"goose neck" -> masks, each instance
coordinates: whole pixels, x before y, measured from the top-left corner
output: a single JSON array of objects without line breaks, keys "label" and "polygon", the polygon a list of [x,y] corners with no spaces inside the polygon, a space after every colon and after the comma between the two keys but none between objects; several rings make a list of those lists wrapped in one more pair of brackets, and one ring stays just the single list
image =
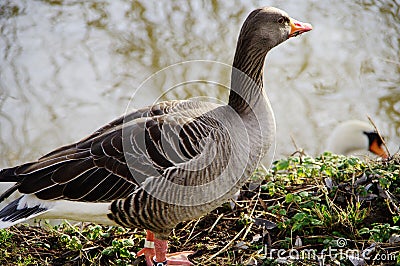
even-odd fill
[{"label": "goose neck", "polygon": [[257,49],[251,46],[242,45],[242,47],[239,42],[236,52],[233,64],[231,78],[231,89],[229,99],[229,105],[240,114],[244,114],[253,111],[256,103],[259,102],[260,98],[264,96],[263,89],[263,72],[264,62],[267,52],[268,51]]}]

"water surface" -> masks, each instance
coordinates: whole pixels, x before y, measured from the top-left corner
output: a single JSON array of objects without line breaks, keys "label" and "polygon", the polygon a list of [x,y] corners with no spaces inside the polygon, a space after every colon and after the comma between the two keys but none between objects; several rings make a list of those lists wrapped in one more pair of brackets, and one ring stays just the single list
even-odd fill
[{"label": "water surface", "polygon": [[[400,142],[400,70],[399,47],[400,26],[399,3],[395,1],[312,1],[234,1],[55,1],[15,1],[1,1],[0,10],[0,168],[34,160],[54,148],[77,140],[124,113],[133,92],[150,75],[172,64],[190,60],[205,59],[231,64],[239,30],[244,19],[251,10],[259,6],[270,5],[283,9],[296,19],[312,23],[314,30],[300,37],[291,39],[269,53],[265,70],[265,85],[276,115],[277,127],[277,157],[286,156],[295,150],[292,140],[312,155],[323,151],[330,131],[341,121],[352,119],[367,120],[367,115],[371,116],[386,138],[392,152],[396,151]],[[182,99],[200,95],[207,95],[226,101],[227,91],[216,88],[209,90],[200,86],[197,91],[181,87],[166,94],[161,84],[135,97],[133,102],[140,106],[162,95],[161,99]],[[190,69],[175,73],[180,79]]]}]

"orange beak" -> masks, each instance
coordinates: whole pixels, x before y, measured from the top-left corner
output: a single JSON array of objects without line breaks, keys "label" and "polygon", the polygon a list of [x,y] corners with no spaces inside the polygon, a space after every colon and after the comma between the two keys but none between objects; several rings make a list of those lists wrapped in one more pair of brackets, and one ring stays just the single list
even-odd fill
[{"label": "orange beak", "polygon": [[389,158],[388,157],[388,154],[386,152],[382,147],[382,145],[379,145],[377,139],[374,139],[371,144],[369,148],[370,151],[379,156],[385,159]]},{"label": "orange beak", "polygon": [[291,37],[295,37],[305,32],[312,30],[312,25],[308,23],[306,23],[300,22],[292,18],[290,18],[290,22],[291,30],[289,34],[289,38]]}]

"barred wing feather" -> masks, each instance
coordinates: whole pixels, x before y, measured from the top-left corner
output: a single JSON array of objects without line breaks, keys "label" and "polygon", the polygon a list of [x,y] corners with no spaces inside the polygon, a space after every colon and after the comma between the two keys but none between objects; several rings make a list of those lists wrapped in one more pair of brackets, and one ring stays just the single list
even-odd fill
[{"label": "barred wing feather", "polygon": [[124,198],[133,192],[149,177],[155,177],[163,175],[166,169],[175,165],[185,163],[201,153],[200,140],[208,135],[210,130],[210,123],[201,123],[201,119],[197,120],[192,117],[201,115],[217,106],[200,102],[178,101],[171,101],[138,110],[115,120],[86,138],[76,143],[62,147],[40,158],[37,162],[25,164],[14,168],[6,169],[0,172],[0,179],[19,183],[16,187],[23,194],[34,194],[40,199],[49,200],[62,199],[87,202],[107,202],[117,199]]}]

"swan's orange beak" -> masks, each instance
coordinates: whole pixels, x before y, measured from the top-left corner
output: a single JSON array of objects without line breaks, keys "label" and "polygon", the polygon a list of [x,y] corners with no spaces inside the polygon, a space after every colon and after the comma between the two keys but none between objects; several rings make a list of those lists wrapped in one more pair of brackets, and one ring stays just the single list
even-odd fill
[{"label": "swan's orange beak", "polygon": [[291,37],[295,37],[305,32],[312,30],[312,25],[308,23],[306,23],[300,22],[292,18],[290,18],[290,22],[291,30],[289,34],[289,38]]},{"label": "swan's orange beak", "polygon": [[385,159],[387,159],[389,157],[385,150],[383,149],[382,144],[381,146],[378,142],[378,139],[374,139],[371,143],[369,149],[370,151],[379,156]]}]

